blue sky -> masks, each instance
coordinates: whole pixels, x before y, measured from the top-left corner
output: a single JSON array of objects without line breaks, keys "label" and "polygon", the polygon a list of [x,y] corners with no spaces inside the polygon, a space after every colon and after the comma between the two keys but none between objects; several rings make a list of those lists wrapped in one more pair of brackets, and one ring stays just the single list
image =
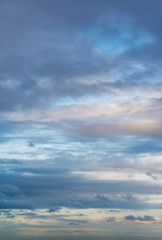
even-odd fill
[{"label": "blue sky", "polygon": [[68,239],[119,240],[160,240],[162,236],[161,228],[162,220],[162,129],[161,122],[162,112],[161,108],[162,98],[162,71],[161,67],[162,61],[161,41],[162,1],[146,0],[39,0],[19,0],[9,1],[0,0],[0,135],[0,238],[8,240],[13,239],[26,239],[30,240],[45,239],[50,240],[57,239],[64,240]]}]

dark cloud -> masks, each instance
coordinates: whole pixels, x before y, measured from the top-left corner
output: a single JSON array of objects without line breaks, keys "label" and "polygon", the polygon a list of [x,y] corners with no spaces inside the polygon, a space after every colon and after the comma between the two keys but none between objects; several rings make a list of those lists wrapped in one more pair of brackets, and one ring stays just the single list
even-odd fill
[{"label": "dark cloud", "polygon": [[28,146],[31,147],[35,147],[35,146],[32,142],[28,142]]},{"label": "dark cloud", "polygon": [[[1,208],[20,209],[47,208],[52,209],[48,211],[56,211],[60,209],[60,207],[87,208],[107,208],[140,209],[162,207],[161,204],[148,203],[133,196],[133,193],[140,194],[157,194],[157,192],[161,193],[161,186],[151,185],[141,182],[140,187],[137,181],[119,181],[113,180],[109,181],[93,180],[76,175],[71,172],[67,172],[50,175],[34,174],[21,174],[15,173],[1,174],[0,180],[2,185],[1,194],[2,192],[1,201]],[[9,185],[8,185],[11,181],[14,187],[8,193]],[[116,196],[120,191],[120,196],[116,197]]]},{"label": "dark cloud", "polygon": [[[1,6],[0,28],[1,34],[0,46],[1,50],[0,67],[1,101],[0,108],[4,111],[13,109],[38,108],[45,108],[51,101],[69,96],[73,98],[79,97],[85,95],[94,95],[102,93],[112,93],[114,88],[130,88],[131,86],[148,85],[147,80],[152,72],[152,76],[156,75],[155,60],[160,67],[159,59],[160,51],[161,30],[158,23],[161,19],[161,14],[159,10],[162,2],[159,0],[156,8],[152,0],[146,2],[133,1],[133,4],[126,0],[119,3],[119,0],[113,1],[86,1],[78,2],[71,0],[49,1],[16,1],[13,5],[12,1],[0,2]],[[123,72],[123,76],[115,78],[115,83],[102,82],[100,78],[101,73],[107,74],[114,69],[119,73]],[[142,64],[149,67],[142,72],[138,69],[131,66],[136,59]],[[92,76],[98,76],[98,81],[94,83],[88,80],[88,84],[78,79],[85,78],[90,79]],[[126,49],[116,57],[110,55],[117,51],[121,45]],[[96,47],[103,51],[107,51],[101,54],[96,51]],[[151,57],[154,58],[154,62],[151,61]]]},{"label": "dark cloud", "polygon": [[124,218],[127,220],[135,221],[136,220],[144,222],[142,221],[146,222],[145,221],[147,222],[148,221],[156,221],[154,217],[152,216],[146,215],[143,217],[140,216],[136,217],[133,215],[129,215]]},{"label": "dark cloud", "polygon": [[5,216],[5,217],[10,219],[14,219],[15,217],[11,210],[1,210],[0,216],[1,215]]},{"label": "dark cloud", "polygon": [[1,192],[8,195],[12,195],[19,194],[21,192],[18,186],[10,184],[2,184],[4,185],[0,185],[0,192]]},{"label": "dark cloud", "polygon": [[54,207],[56,208],[52,207],[54,208],[48,210],[49,213],[58,212],[60,209],[60,207]]},{"label": "dark cloud", "polygon": [[111,222],[115,222],[115,217],[110,217],[106,219],[106,222],[113,223]]},{"label": "dark cloud", "polygon": [[104,202],[110,202],[110,200],[106,197],[103,195],[98,194],[97,197],[98,199]]},{"label": "dark cloud", "polygon": [[109,210],[109,212],[114,213],[119,213],[121,211],[117,210]]},{"label": "dark cloud", "polygon": [[85,224],[88,222],[85,220],[75,220],[77,219],[73,220],[69,219],[71,220],[65,220],[70,223],[68,224],[70,225],[74,225],[75,226],[76,225]]},{"label": "dark cloud", "polygon": [[156,177],[149,172],[147,172],[146,175],[151,177],[152,179],[157,180],[157,177]]}]

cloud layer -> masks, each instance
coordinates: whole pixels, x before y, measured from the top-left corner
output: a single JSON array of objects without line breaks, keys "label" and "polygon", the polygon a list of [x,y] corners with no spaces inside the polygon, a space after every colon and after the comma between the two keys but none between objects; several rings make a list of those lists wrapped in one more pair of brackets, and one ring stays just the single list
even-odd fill
[{"label": "cloud layer", "polygon": [[52,0],[6,1],[0,0],[0,125],[0,220],[2,224],[0,228],[0,235],[4,239],[11,239],[9,227],[13,233],[12,239],[85,239],[105,239],[110,238],[115,240],[124,239],[150,239],[161,240],[160,227],[162,215],[162,132],[161,121],[162,113],[161,109],[162,95],[161,90],[162,38],[161,25],[162,17],[161,13],[162,1],[118,0]]}]

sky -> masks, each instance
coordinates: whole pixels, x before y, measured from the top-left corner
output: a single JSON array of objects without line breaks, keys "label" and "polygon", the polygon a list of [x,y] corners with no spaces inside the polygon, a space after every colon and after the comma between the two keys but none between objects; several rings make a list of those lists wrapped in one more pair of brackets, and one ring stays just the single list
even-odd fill
[{"label": "sky", "polygon": [[161,25],[162,19],[162,0],[0,0],[0,239],[7,240],[105,240],[162,240],[162,127],[161,123],[162,113],[162,35]]}]

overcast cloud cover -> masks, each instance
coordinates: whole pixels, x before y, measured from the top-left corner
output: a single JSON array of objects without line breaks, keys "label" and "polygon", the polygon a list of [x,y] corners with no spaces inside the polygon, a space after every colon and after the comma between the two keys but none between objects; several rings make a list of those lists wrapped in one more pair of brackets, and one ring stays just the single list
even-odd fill
[{"label": "overcast cloud cover", "polygon": [[162,240],[162,127],[161,123],[162,113],[162,31],[161,27],[162,17],[162,0],[0,0],[0,238],[8,240],[26,239],[31,240],[43,239],[50,240],[56,239],[65,240],[73,239],[114,240]]}]

